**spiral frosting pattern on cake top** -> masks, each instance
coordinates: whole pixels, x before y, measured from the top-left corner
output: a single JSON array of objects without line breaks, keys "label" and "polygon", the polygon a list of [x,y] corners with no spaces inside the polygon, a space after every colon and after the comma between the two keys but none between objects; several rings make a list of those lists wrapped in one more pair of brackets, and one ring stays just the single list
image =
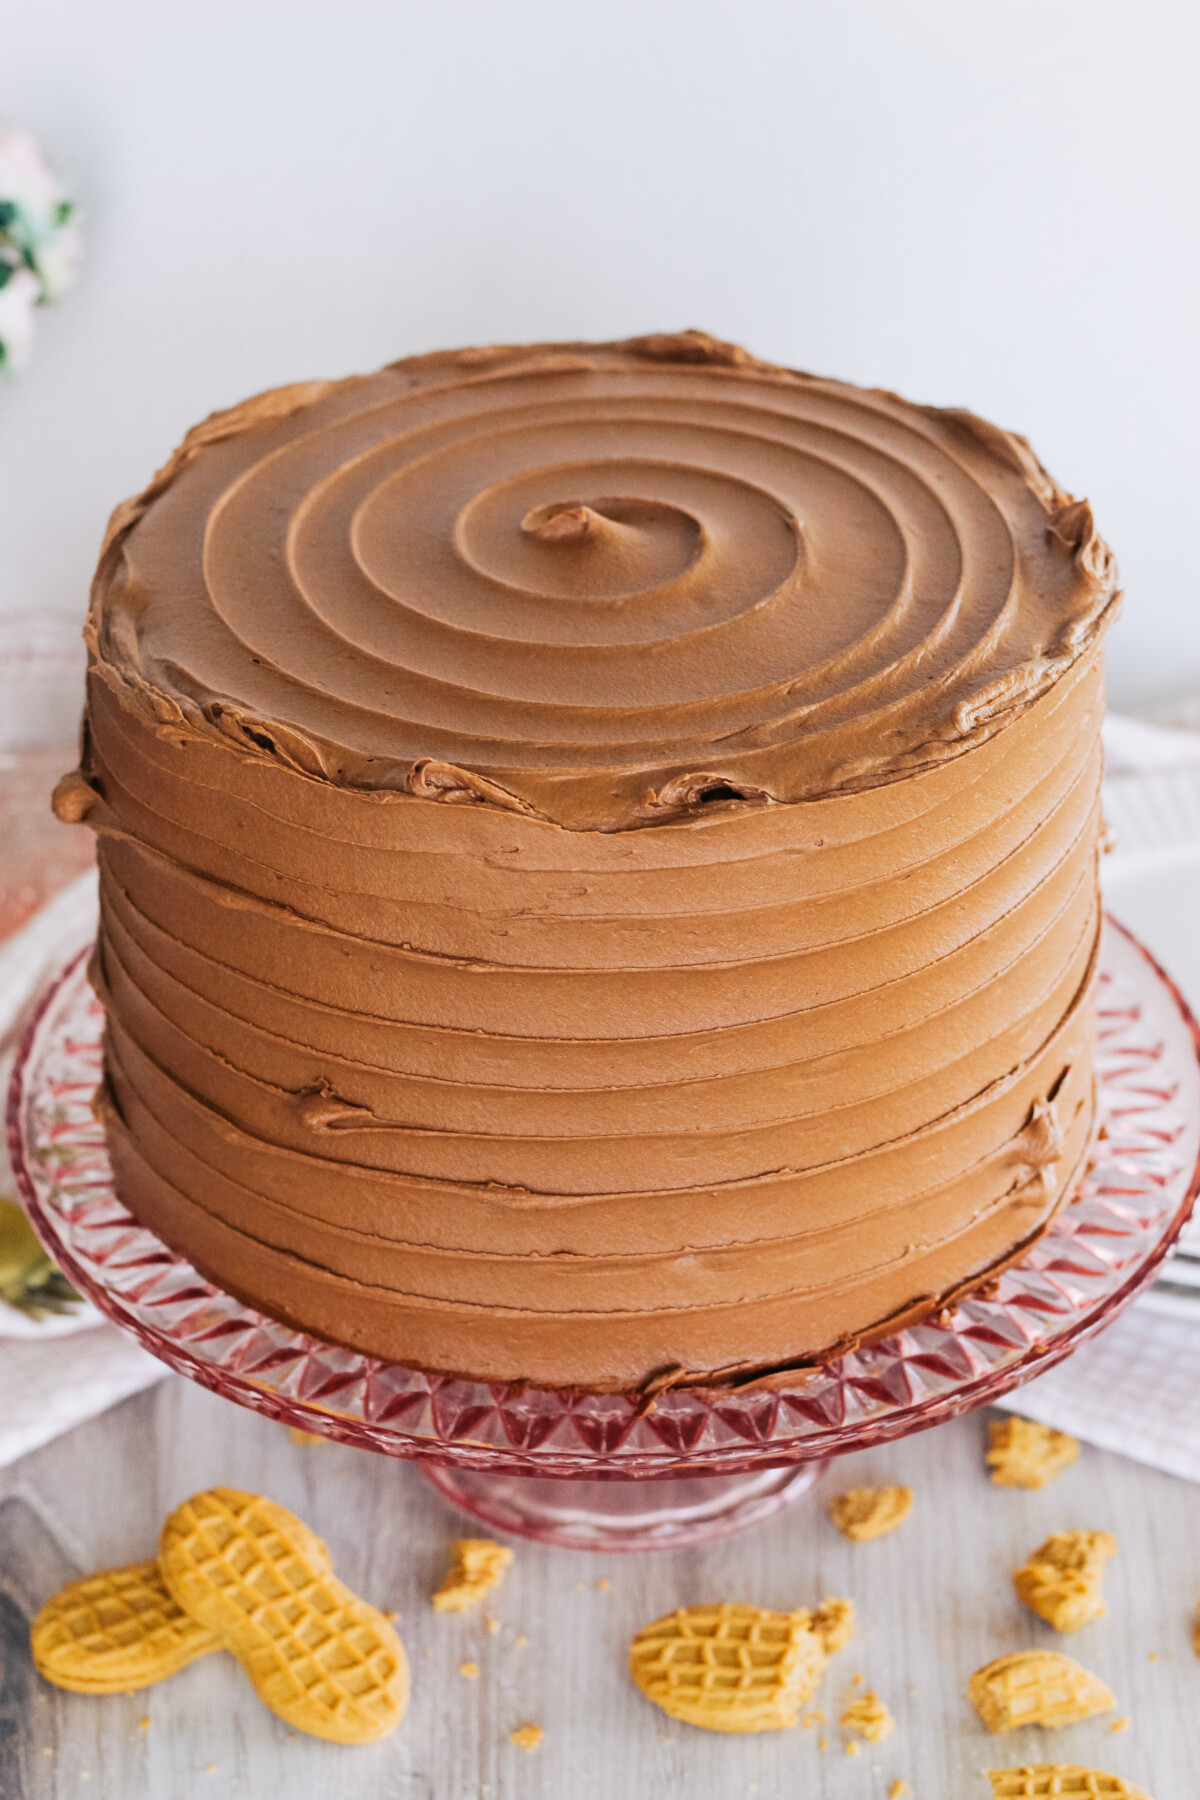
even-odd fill
[{"label": "spiral frosting pattern on cake top", "polygon": [[199,426],[147,491],[115,514],[97,580],[91,635],[99,665],[162,722],[181,718],[334,784],[500,806],[578,829],[616,830],[666,820],[705,805],[762,805],[870,788],[960,755],[1037,699],[1094,643],[1115,603],[1115,571],[1086,506],[1060,492],[1022,441],[974,418],[766,365],[699,332],[618,343],[463,351],[407,360],[366,378],[276,390]]}]

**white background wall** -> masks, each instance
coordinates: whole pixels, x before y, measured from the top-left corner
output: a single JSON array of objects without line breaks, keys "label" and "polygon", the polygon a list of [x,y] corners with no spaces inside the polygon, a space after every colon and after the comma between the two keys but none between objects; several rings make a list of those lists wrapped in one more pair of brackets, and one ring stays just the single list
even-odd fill
[{"label": "white background wall", "polygon": [[1065,485],[1089,495],[1122,563],[1129,598],[1111,660],[1113,697],[1128,703],[1200,685],[1197,520],[1200,489],[1200,9],[1186,0],[166,0],[0,0],[0,117],[29,126],[73,183],[87,211],[88,252],[82,285],[44,319],[35,360],[16,385],[0,387],[0,607],[80,610],[106,516],[200,415],[273,383],[366,368],[408,352],[459,342],[617,334],[697,324],[777,360],[976,409],[1026,433]]}]

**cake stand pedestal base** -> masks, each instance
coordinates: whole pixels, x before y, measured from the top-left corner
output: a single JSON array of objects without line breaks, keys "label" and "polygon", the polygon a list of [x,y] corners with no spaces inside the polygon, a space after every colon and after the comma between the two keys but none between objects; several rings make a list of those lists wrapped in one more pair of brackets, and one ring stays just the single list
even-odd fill
[{"label": "cake stand pedestal base", "polygon": [[442,1497],[464,1513],[494,1529],[546,1544],[608,1553],[680,1548],[728,1535],[768,1517],[809,1491],[828,1464],[815,1458],[785,1467],[728,1475],[675,1478],[547,1479],[445,1465],[422,1464],[421,1473]]}]

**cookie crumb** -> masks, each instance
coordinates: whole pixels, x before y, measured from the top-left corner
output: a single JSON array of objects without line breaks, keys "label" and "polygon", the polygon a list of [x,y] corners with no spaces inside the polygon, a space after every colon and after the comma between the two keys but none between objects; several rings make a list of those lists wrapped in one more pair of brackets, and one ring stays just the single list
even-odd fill
[{"label": "cookie crumb", "polygon": [[605,1577],[599,1577],[595,1582],[595,1588],[600,1591],[607,1591],[611,1586],[611,1582],[609,1578]]},{"label": "cookie crumb", "polygon": [[913,1502],[913,1492],[908,1486],[888,1486],[879,1488],[866,1487],[849,1490],[835,1497],[828,1507],[829,1518],[842,1535],[855,1542],[867,1541],[889,1533],[898,1528],[910,1514]]},{"label": "cookie crumb", "polygon": [[485,1626],[489,1634],[495,1635],[501,1630],[501,1624],[499,1619],[491,1613],[485,1616]]},{"label": "cookie crumb", "polygon": [[898,1777],[891,1785],[888,1792],[888,1800],[911,1800],[912,1791],[907,1782]]},{"label": "cookie crumb", "polygon": [[828,1596],[810,1616],[809,1629],[820,1641],[827,1656],[831,1656],[847,1646],[853,1637],[855,1628],[855,1611],[853,1601]]},{"label": "cookie crumb", "polygon": [[877,1743],[884,1741],[895,1728],[895,1721],[886,1705],[870,1690],[851,1700],[841,1716],[840,1723],[843,1730],[855,1732],[868,1742]]},{"label": "cookie crumb", "polygon": [[145,1731],[149,1729],[151,1724],[151,1720],[149,1716],[145,1715],[137,1722],[137,1729],[140,1731]]},{"label": "cookie crumb", "polygon": [[1115,1720],[1110,1727],[1110,1731],[1114,1734],[1119,1733],[1129,1728],[1131,1723],[1130,1718],[1123,1716]]},{"label": "cookie crumb", "polygon": [[292,1443],[298,1446],[322,1446],[332,1441],[321,1434],[309,1432],[298,1427],[292,1426],[289,1429],[289,1436]]},{"label": "cookie crumb", "polygon": [[477,1679],[479,1675],[479,1665],[473,1661],[462,1661],[459,1666],[459,1672],[461,1676],[467,1679]]},{"label": "cookie crumb", "polygon": [[819,1751],[826,1751],[828,1748],[828,1740],[823,1737],[818,1740],[817,1747]]},{"label": "cookie crumb", "polygon": [[844,1747],[846,1756],[858,1756],[860,1753],[860,1746],[856,1740],[851,1739],[847,1741]]},{"label": "cookie crumb", "polygon": [[510,1735],[510,1741],[518,1747],[526,1751],[535,1751],[543,1740],[544,1734],[542,1728],[532,1723],[516,1728]]},{"label": "cookie crumb", "polygon": [[519,1648],[525,1647],[528,1643],[527,1637],[519,1633],[514,1640],[514,1647]]},{"label": "cookie crumb", "polygon": [[485,1593],[498,1584],[513,1560],[512,1550],[491,1540],[481,1539],[459,1539],[451,1545],[452,1565],[441,1585],[432,1597],[432,1605],[438,1612],[463,1612],[479,1602]]}]

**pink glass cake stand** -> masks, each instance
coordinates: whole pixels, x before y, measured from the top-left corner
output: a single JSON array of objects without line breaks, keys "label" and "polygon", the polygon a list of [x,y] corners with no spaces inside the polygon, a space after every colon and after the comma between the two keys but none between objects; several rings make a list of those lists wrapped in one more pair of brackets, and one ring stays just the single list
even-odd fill
[{"label": "pink glass cake stand", "polygon": [[293,1331],[223,1293],[134,1219],[115,1196],[104,1139],[90,1106],[99,1076],[102,1011],[86,983],[82,949],[49,986],[20,1046],[10,1088],[7,1123],[11,1163],[31,1221],[48,1251],[82,1292],[172,1369],[261,1414],[357,1447],[417,1461],[445,1498],[494,1528],[552,1543],[607,1550],[665,1548],[719,1536],[765,1516],[810,1487],[826,1458],[922,1430],[982,1405],[1058,1362],[1108,1322],[1151,1280],[1190,1212],[1200,1181],[1200,1031],[1172,982],[1135,938],[1110,919],[1103,942],[1096,1067],[1102,1132],[1094,1165],[1041,1241],[982,1296],[968,1297],[948,1312],[819,1368],[796,1372],[777,1390],[671,1391],[647,1406],[634,1395],[590,1395],[451,1379],[380,1361]]}]

